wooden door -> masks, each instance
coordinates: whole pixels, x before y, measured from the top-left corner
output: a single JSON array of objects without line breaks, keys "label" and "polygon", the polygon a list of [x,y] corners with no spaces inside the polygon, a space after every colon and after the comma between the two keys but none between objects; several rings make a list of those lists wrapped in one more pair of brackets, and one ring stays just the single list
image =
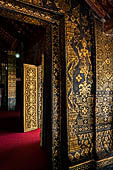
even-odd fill
[{"label": "wooden door", "polygon": [[23,66],[24,79],[23,82],[24,86],[23,107],[23,114],[24,128],[24,132],[33,130],[38,128],[37,119],[37,67],[35,65],[25,64]]}]

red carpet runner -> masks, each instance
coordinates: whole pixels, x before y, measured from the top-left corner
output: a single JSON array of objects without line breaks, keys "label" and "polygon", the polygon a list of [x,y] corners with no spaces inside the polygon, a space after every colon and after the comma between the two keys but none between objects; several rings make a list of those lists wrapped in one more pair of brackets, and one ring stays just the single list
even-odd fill
[{"label": "red carpet runner", "polygon": [[[45,153],[40,147],[40,129],[35,130],[30,132],[22,133],[12,132],[12,129],[8,128],[10,129],[9,133],[5,128],[5,131],[1,130],[1,126],[0,129],[0,170],[47,170],[47,157]],[[9,124],[6,119],[1,118],[0,121],[1,125],[8,123],[8,125],[10,127],[15,120],[16,122],[15,118],[14,121],[11,117],[10,123],[12,124]],[[13,121],[11,122],[12,119]]]}]

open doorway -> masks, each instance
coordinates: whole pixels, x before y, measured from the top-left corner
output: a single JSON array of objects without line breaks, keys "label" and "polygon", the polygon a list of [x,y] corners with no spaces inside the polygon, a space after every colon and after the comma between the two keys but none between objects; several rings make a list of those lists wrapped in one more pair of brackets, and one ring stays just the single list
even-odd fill
[{"label": "open doorway", "polygon": [[65,51],[65,31],[64,16],[59,14],[60,13],[54,13],[50,11],[52,10],[47,10],[43,7],[41,8],[25,3],[20,3],[20,1],[12,2],[7,1],[5,2],[1,2],[0,5],[0,15],[3,16],[11,18],[25,23],[29,23],[32,24],[46,28],[46,44],[45,49],[46,53],[44,56],[44,103],[43,101],[44,107],[44,115],[46,115],[43,119],[43,130],[42,141],[47,141],[44,144],[47,150],[50,160],[49,166],[50,165],[54,166],[52,167],[57,167],[60,163],[58,158],[60,157],[60,152],[58,151],[61,145],[61,140],[64,144],[63,138],[61,138],[61,133],[64,134],[64,131],[61,131],[61,125],[63,128],[64,120],[60,118],[66,116],[64,115],[66,108],[66,90],[65,86],[66,84],[65,79],[66,71],[65,67],[66,62]]},{"label": "open doorway", "polygon": [[[23,89],[23,81],[24,77],[23,72],[24,72],[23,67],[24,64],[33,65],[37,67],[37,74],[39,75],[36,75],[38,82],[38,79],[42,81],[40,76],[43,76],[42,69],[42,60],[44,53],[44,44],[45,28],[38,26],[17,21],[12,19],[1,17],[0,18],[0,40],[1,38],[0,45],[0,68],[1,66],[0,73],[0,107],[1,113],[2,111],[5,117],[6,115],[4,114],[8,114],[10,113],[19,116],[20,111],[22,112],[24,100],[23,98],[24,94]],[[38,86],[42,84],[43,83],[39,81],[37,88],[42,89]],[[38,91],[37,97],[39,96],[40,92]],[[36,99],[36,100],[41,102],[41,99]],[[42,117],[39,114],[38,118]],[[40,122],[40,119],[36,121]],[[39,113],[39,111],[36,112]],[[40,125],[37,126],[40,127]]]},{"label": "open doorway", "polygon": [[[35,91],[37,97],[36,101],[41,103],[39,105],[43,104],[42,103],[42,95],[39,94],[43,91],[42,85],[43,83],[42,77],[43,75],[43,66],[44,46],[45,30],[42,26],[38,26],[21,22],[8,18],[0,17],[0,142],[0,169],[2,170],[7,169],[5,170],[11,169],[15,170],[16,169],[25,169],[23,170],[37,169],[36,165],[37,161],[37,155],[39,158],[39,168],[43,169],[41,164],[42,161],[46,160],[45,153],[41,151],[40,146],[40,124],[41,114],[42,109],[38,108],[38,104],[37,102],[37,127],[36,131],[24,133],[20,133],[22,128],[21,119],[23,116],[24,98],[24,65],[31,66],[37,70],[35,76],[37,79],[37,87],[35,87]],[[8,155],[12,154],[12,148],[13,150],[13,156],[12,158]],[[32,82],[30,78],[29,80],[28,87],[31,81]],[[17,168],[18,159],[20,163]],[[6,164],[1,164],[2,160]],[[6,163],[10,160],[10,165]],[[29,108],[31,112],[31,104]],[[8,165],[9,167],[5,166]],[[30,77],[30,75],[27,76]],[[39,89],[39,91],[36,90]],[[47,161],[46,164],[47,167]]]}]

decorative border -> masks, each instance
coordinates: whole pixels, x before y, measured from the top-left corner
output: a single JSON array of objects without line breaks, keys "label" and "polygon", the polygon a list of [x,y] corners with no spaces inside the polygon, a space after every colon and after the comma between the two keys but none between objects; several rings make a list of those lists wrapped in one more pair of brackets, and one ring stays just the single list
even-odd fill
[{"label": "decorative border", "polygon": [[43,90],[42,85],[43,85],[42,80],[43,80],[42,73],[42,64],[38,66],[37,65],[37,70],[38,84],[38,93],[37,91],[38,95],[38,128],[40,128],[41,127],[42,129],[41,122],[41,120],[44,120],[41,118],[42,114],[40,113],[43,113],[42,102],[43,104],[42,100],[43,96],[42,98],[43,94]]},{"label": "decorative border", "polygon": [[93,160],[89,160],[91,161],[87,161],[83,163],[73,166],[69,167],[69,170],[82,170],[91,169],[89,168],[93,169],[94,167],[94,165],[95,161]]},{"label": "decorative border", "polygon": [[[52,146],[52,157],[54,170],[60,169],[61,165],[60,160],[61,162],[60,156],[59,158],[60,153],[60,149],[57,147],[61,145],[61,108],[60,104],[61,102],[60,95],[61,91],[60,82],[61,82],[60,78],[61,76],[60,72],[61,67],[60,64],[60,60],[59,55],[60,55],[59,38],[59,27],[56,26],[58,25],[53,25],[52,28],[52,46],[53,44],[52,53],[52,59],[53,57],[52,64],[52,85],[53,83],[52,90],[52,122],[53,120],[52,127],[52,135],[53,141]],[[57,153],[56,151],[57,149]]]},{"label": "decorative border", "polygon": [[42,21],[38,19],[29,17],[29,16],[24,15],[21,13],[17,13],[14,11],[10,12],[12,11],[5,9],[7,10],[5,10],[1,8],[0,9],[0,16],[4,16],[5,18],[7,16],[11,19],[18,20],[18,21],[27,23],[36,25],[40,26],[47,27],[48,23]]},{"label": "decorative border", "polygon": [[44,53],[42,53],[42,61],[40,66],[38,66],[38,79],[40,83],[38,86],[39,90],[39,95],[38,100],[40,107],[38,110],[39,113],[37,114],[41,115],[37,118],[40,118],[38,120],[38,124],[39,122],[38,126],[40,129],[40,146],[43,147],[43,121],[44,115],[43,115],[44,113],[43,106],[44,108],[43,104],[44,106],[43,102],[44,104],[43,100],[43,96],[44,86],[43,87],[44,81]]},{"label": "decorative border", "polygon": [[113,164],[113,156],[111,157],[97,161],[96,164],[96,168],[98,169],[104,167],[108,165]]},{"label": "decorative border", "polygon": [[47,22],[54,24],[58,24],[59,26],[59,18],[57,19],[56,20],[57,16],[56,14],[56,19],[54,15],[46,11],[44,11],[37,7],[37,9],[35,8],[31,8],[30,5],[25,6],[23,2],[22,5],[16,2],[15,5],[13,1],[13,3],[9,3],[11,2],[1,0],[0,3],[0,8],[9,10],[14,11],[18,13],[21,13],[23,15],[27,15],[27,16],[36,18],[41,20]]}]

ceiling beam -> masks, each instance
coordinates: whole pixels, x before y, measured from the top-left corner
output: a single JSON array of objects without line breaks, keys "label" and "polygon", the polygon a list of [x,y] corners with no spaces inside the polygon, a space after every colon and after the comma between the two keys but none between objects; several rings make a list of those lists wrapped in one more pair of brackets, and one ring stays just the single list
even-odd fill
[{"label": "ceiling beam", "polygon": [[97,15],[101,18],[103,18],[108,14],[106,12],[99,3],[95,0],[85,0],[87,3],[92,9],[93,10],[95,11]]}]

